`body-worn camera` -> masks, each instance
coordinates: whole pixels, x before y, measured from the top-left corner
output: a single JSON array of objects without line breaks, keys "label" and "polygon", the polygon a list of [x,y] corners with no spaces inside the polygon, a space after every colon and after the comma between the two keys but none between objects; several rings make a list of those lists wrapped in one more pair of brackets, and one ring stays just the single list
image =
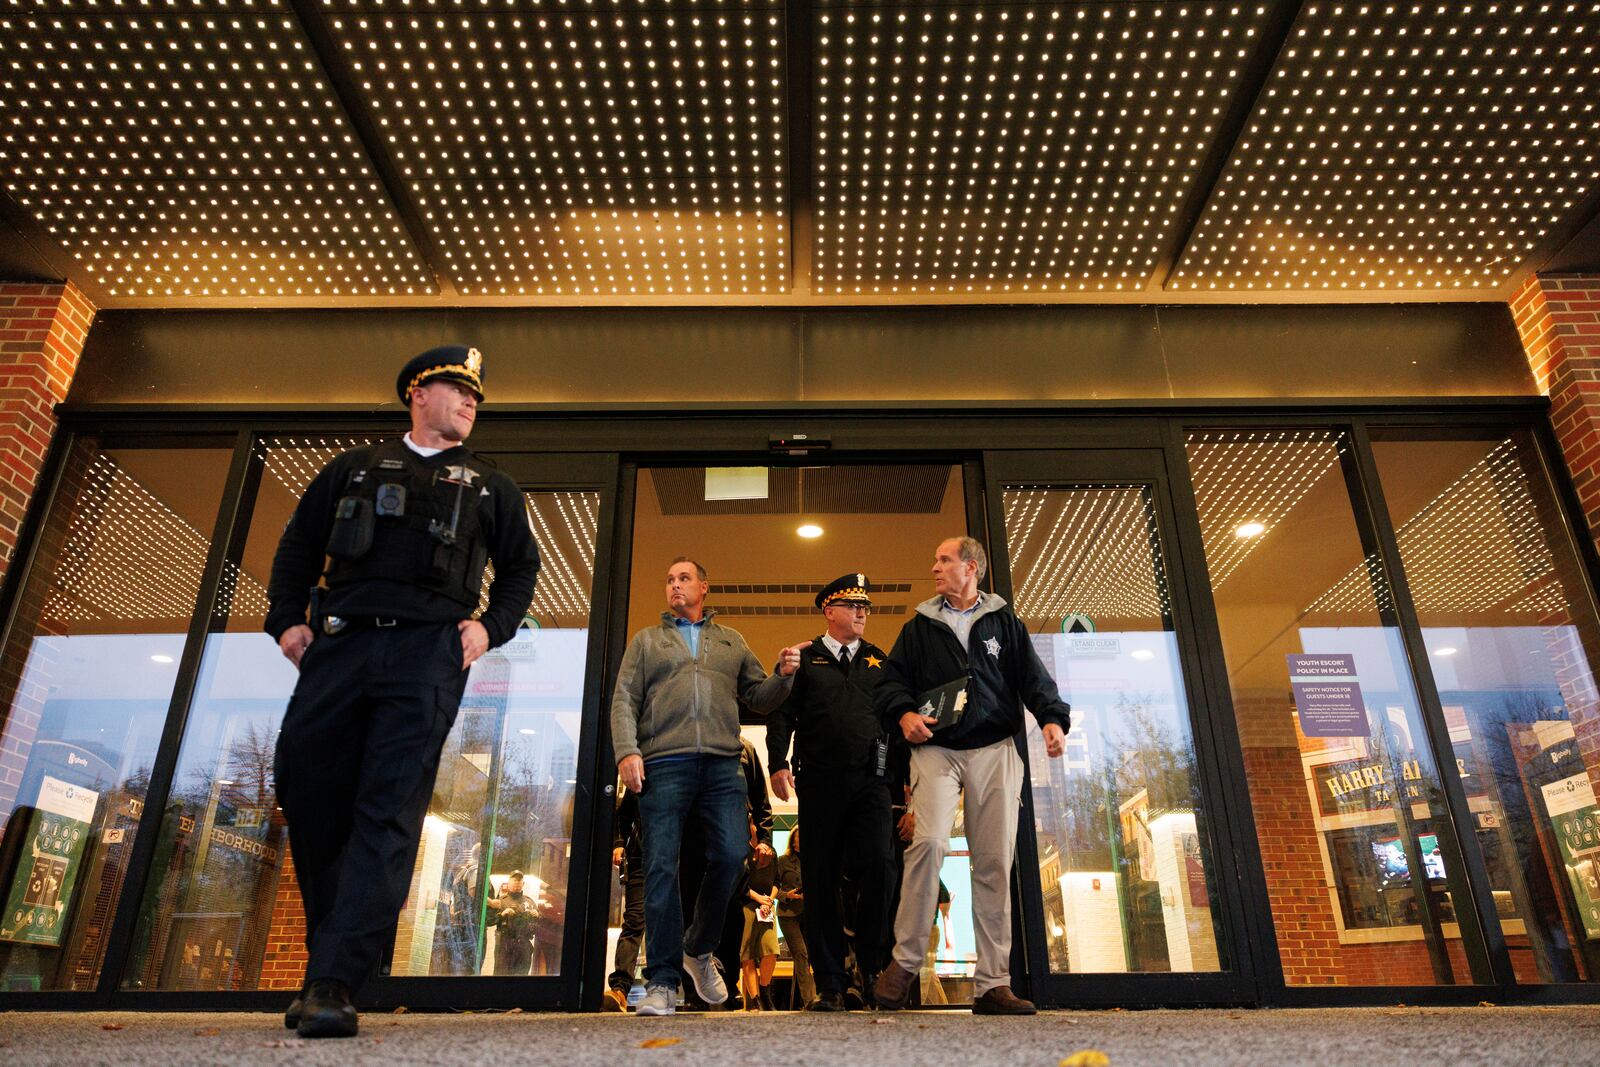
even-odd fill
[{"label": "body-worn camera", "polygon": [[376,515],[386,517],[401,517],[405,515],[407,489],[402,483],[384,483],[378,487],[375,502]]}]

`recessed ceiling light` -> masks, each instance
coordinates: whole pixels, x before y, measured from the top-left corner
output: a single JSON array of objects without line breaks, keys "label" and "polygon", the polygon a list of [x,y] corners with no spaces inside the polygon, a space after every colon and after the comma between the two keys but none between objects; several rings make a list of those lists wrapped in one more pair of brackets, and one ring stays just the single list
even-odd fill
[{"label": "recessed ceiling light", "polygon": [[168,655],[162,654],[154,654],[150,656],[151,661],[160,664],[170,664],[174,662],[174,658]]},{"label": "recessed ceiling light", "polygon": [[1264,524],[1257,522],[1247,522],[1236,528],[1235,532],[1238,537],[1245,538],[1250,538],[1258,536],[1264,532],[1266,528]]},{"label": "recessed ceiling light", "polygon": [[822,528],[816,524],[806,523],[797,528],[796,533],[801,537],[809,539],[814,539],[820,537],[824,532]]},{"label": "recessed ceiling light", "polygon": [[1458,650],[1454,647],[1447,646],[1436,649],[1434,652],[1435,655],[1441,657],[1447,657],[1455,655]]}]

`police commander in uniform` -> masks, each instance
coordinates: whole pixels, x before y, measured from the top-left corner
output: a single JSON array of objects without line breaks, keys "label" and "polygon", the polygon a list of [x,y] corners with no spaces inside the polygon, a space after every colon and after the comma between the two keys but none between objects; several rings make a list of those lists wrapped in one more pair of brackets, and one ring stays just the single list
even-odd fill
[{"label": "police commander in uniform", "polygon": [[[413,358],[398,375],[397,392],[410,411],[409,434],[337,456],[312,480],[285,529],[273,563],[265,628],[301,671],[279,735],[275,767],[278,800],[286,816],[307,925],[306,983],[284,1020],[303,1037],[351,1037],[358,1029],[352,999],[377,966],[404,903],[443,744],[454,722],[470,664],[513,635],[531,601],[540,562],[521,493],[509,478],[480,461],[464,446],[482,398],[482,355],[464,346],[443,346]],[[486,563],[496,566],[487,609],[474,619]]]},{"label": "police commander in uniform", "polygon": [[[843,1011],[847,986],[845,926],[840,907],[840,888],[845,873],[857,891],[854,928],[857,960],[868,992],[885,961],[895,865],[886,739],[873,700],[888,655],[862,637],[871,605],[869,580],[863,573],[840,576],[814,598],[828,626],[804,654],[789,698],[770,716],[767,740],[773,790],[782,800],[798,789],[799,821],[806,834],[800,865],[806,900],[804,928],[818,991],[809,1011]],[[787,761],[791,737],[795,739],[794,767]]]}]

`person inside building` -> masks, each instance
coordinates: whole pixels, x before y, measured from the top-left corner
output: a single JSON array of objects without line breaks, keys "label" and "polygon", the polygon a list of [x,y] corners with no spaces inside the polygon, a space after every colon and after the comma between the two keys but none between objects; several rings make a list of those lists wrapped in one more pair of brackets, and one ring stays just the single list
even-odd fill
[{"label": "person inside building", "polygon": [[1024,768],[1016,743],[1024,727],[1024,704],[1040,722],[1048,756],[1057,759],[1064,751],[1070,711],[1036,653],[1029,632],[1002,597],[978,589],[988,563],[982,544],[972,537],[947,538],[936,548],[933,568],[936,596],[922,603],[900,632],[876,691],[876,704],[885,724],[897,727],[911,748],[909,801],[914,819],[912,840],[906,848],[893,956],[873,989],[878,1006],[891,1010],[905,1007],[917,982],[937,908],[939,872],[949,849],[958,800],[962,803],[971,864],[972,913],[977,953],[974,1014],[1032,1015],[1035,1005],[1015,995],[1009,984],[1012,925],[1010,883]]},{"label": "person inside building", "polygon": [[[853,891],[856,961],[868,990],[885,962],[895,861],[891,812],[889,743],[873,701],[888,655],[863,637],[871,607],[870,582],[864,573],[850,573],[835,580],[813,598],[828,629],[809,644],[788,699],[771,716],[766,739],[773,791],[783,800],[798,791],[799,820],[807,827],[807,847],[802,854],[803,880],[810,891],[805,912],[806,941],[818,984],[809,1010],[838,1011],[847,1009],[848,952],[840,895],[847,878]],[[793,764],[788,757],[792,737],[794,746]]]},{"label": "person inside building", "polygon": [[495,960],[494,975],[526,975],[530,973],[534,946],[535,902],[524,893],[524,873],[515,869],[507,878],[500,894],[487,902],[491,923],[496,927]]},{"label": "person inside building", "polygon": [[617,869],[623,890],[623,916],[606,995],[602,1005],[604,1011],[628,1011],[628,995],[634,984],[640,947],[644,937],[644,883],[637,795],[619,784],[616,805],[612,862]]},{"label": "person inside building", "polygon": [[756,829],[753,819],[750,824],[751,855],[746,863],[743,887],[740,965],[742,1001],[746,1011],[776,1011],[769,987],[775,971],[778,949],[776,926],[776,886],[777,860],[770,849],[762,851],[755,849]]},{"label": "person inside building", "polygon": [[[532,599],[540,562],[523,495],[514,482],[465,448],[483,398],[482,355],[475,349],[452,344],[424,352],[404,365],[395,386],[409,411],[410,429],[403,437],[341,453],[312,479],[282,535],[271,570],[265,627],[300,673],[279,733],[274,773],[306,916],[308,956],[304,986],[284,1020],[305,1038],[354,1036],[359,1026],[353,999],[378,965],[410,888],[420,835],[446,736],[454,723],[471,663],[513,635]],[[486,609],[478,613],[485,567],[495,566]]]},{"label": "person inside building", "polygon": [[809,952],[804,930],[804,889],[799,824],[791,829],[785,851],[778,857],[775,895],[778,924],[792,961],[793,976],[803,1009],[813,1003],[816,997],[816,989],[809,959]]},{"label": "person inside building", "polygon": [[[719,625],[704,603],[709,587],[703,565],[681,556],[670,564],[665,585],[668,608],[658,624],[634,634],[625,652],[614,691],[611,718],[613,748],[623,784],[638,793],[643,831],[648,987],[635,1012],[648,1017],[675,1013],[680,965],[706,1004],[717,1005],[727,1000],[727,986],[713,952],[748,849],[748,804],[740,767],[739,701],[766,715],[787,696],[806,645],[782,649],[774,674],[768,676],[738,631]],[[707,869],[695,904],[693,923],[686,932],[678,884],[684,826],[691,819],[705,825]]]}]

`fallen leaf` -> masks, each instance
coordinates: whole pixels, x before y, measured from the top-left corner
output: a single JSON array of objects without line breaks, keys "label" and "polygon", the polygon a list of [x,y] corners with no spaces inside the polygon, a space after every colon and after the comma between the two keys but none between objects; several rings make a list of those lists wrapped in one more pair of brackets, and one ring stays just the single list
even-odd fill
[{"label": "fallen leaf", "polygon": [[292,1043],[286,1040],[280,1039],[271,1041],[264,1043],[263,1047],[274,1048],[299,1047],[297,1043]]},{"label": "fallen leaf", "polygon": [[115,1023],[107,1023],[101,1025],[101,1030],[112,1031],[120,1031],[124,1029],[124,1025]]},{"label": "fallen leaf", "polygon": [[392,1014],[405,1014],[409,1013],[409,1009],[404,1006],[398,1006],[393,1010]]},{"label": "fallen leaf", "polygon": [[645,1049],[651,1049],[667,1047],[674,1045],[680,1042],[682,1038],[672,1037],[660,1037],[648,1039],[642,1042],[639,1047]]},{"label": "fallen leaf", "polygon": [[1085,1049],[1074,1053],[1059,1062],[1059,1067],[1109,1067],[1110,1059],[1107,1054],[1097,1049]]},{"label": "fallen leaf", "polygon": [[195,1036],[212,1037],[219,1036],[221,1032],[220,1028],[214,1027],[199,1029],[194,1031]]},{"label": "fallen leaf", "polygon": [[505,1014],[512,1015],[523,1014],[523,1009],[519,1007],[515,1007],[506,1011]]},{"label": "fallen leaf", "polygon": [[1484,1001],[1480,1001],[1478,1005],[1481,1008],[1491,1008],[1497,1006],[1492,1002],[1486,1000]]}]

